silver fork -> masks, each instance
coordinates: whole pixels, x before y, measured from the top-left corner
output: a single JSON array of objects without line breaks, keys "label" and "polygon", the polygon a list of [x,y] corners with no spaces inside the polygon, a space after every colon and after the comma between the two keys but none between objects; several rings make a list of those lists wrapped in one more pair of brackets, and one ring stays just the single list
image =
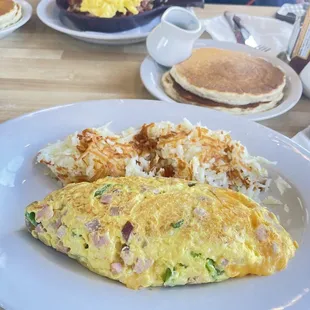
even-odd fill
[{"label": "silver fork", "polygon": [[238,26],[245,40],[244,39],[244,44],[253,48],[264,52],[267,52],[272,49],[264,45],[258,44],[257,43],[254,38],[248,30],[242,25],[241,20],[238,16],[234,15],[233,18],[234,23]]},{"label": "silver fork", "polygon": [[253,48],[257,49],[255,50],[261,50],[259,51],[267,52],[271,50],[272,49],[268,47],[263,45],[259,45]]}]

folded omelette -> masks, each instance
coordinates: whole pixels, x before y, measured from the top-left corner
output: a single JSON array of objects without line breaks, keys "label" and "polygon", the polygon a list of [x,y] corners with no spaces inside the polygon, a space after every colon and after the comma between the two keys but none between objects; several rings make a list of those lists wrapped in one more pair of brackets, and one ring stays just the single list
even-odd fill
[{"label": "folded omelette", "polygon": [[275,215],[255,202],[238,192],[173,178],[109,177],[91,183],[71,184],[48,195],[44,200],[34,202],[26,208],[26,224],[33,237],[77,260],[93,272],[124,283],[127,287],[135,289],[152,286],[169,286],[223,281],[229,278],[240,277],[250,274],[257,275],[269,275],[286,267],[290,258],[294,256],[297,244],[279,223]]}]

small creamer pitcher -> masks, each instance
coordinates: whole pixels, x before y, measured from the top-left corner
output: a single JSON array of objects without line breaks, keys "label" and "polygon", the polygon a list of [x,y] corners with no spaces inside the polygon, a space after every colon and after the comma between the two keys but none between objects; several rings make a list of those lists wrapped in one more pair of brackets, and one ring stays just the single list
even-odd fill
[{"label": "small creamer pitcher", "polygon": [[191,56],[194,43],[201,35],[205,31],[201,23],[195,15],[188,10],[180,7],[171,7],[166,10],[161,19],[161,22],[149,35],[146,43],[148,52],[155,61],[161,65],[169,67],[181,62]]}]

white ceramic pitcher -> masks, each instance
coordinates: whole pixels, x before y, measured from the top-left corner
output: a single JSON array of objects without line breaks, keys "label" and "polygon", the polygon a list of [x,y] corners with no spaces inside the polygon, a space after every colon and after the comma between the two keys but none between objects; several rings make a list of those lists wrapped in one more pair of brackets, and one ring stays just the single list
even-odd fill
[{"label": "white ceramic pitcher", "polygon": [[177,7],[171,7],[166,10],[161,19],[161,22],[149,35],[146,43],[148,52],[155,61],[161,65],[169,67],[181,62],[191,56],[194,43],[201,35],[204,30],[201,23],[195,15],[185,8]]}]

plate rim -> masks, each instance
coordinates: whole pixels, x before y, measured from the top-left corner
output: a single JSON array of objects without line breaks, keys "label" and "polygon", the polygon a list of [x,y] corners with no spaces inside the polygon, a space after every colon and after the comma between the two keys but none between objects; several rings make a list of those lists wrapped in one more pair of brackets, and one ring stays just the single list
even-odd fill
[{"label": "plate rim", "polygon": [[[235,50],[239,50],[245,52],[249,51],[249,54],[253,54],[253,56],[260,57],[267,59],[274,59],[281,64],[281,68],[283,68],[286,74],[289,72],[289,76],[294,78],[296,82],[296,86],[294,87],[295,99],[289,104],[284,108],[279,109],[281,107],[282,103],[274,108],[266,111],[252,114],[240,115],[243,118],[248,119],[254,121],[260,121],[270,119],[281,115],[287,112],[293,108],[300,100],[302,96],[302,84],[300,79],[296,72],[287,64],[281,60],[277,58],[272,55],[265,52],[261,52],[244,45],[230,42],[217,41],[212,39],[200,39],[196,41],[196,44],[206,44],[208,48],[212,46],[207,44],[213,42],[214,46],[213,47],[228,49],[225,45],[229,45],[234,46],[239,48]],[[160,87],[158,91],[153,87],[148,78],[144,77],[148,75],[145,73],[147,64],[159,66],[153,58],[148,54],[141,63],[140,68],[140,78],[144,86],[150,94],[159,100],[167,101],[171,102],[178,103],[171,98],[163,91],[162,86],[156,83],[156,87]],[[275,113],[271,112],[277,109],[280,110]],[[183,102],[178,104],[184,104]],[[229,112],[223,112],[229,114]],[[211,109],[206,107],[204,108]]]},{"label": "plate rim", "polygon": [[133,34],[129,35],[127,34],[111,33],[114,34],[119,34],[113,38],[110,33],[97,32],[85,31],[79,31],[70,29],[64,25],[63,26],[59,26],[51,22],[43,16],[48,14],[46,12],[47,7],[50,3],[56,7],[56,3],[52,0],[41,0],[38,5],[36,9],[37,16],[41,21],[43,23],[47,26],[55,30],[68,35],[79,38],[84,39],[92,39],[104,41],[109,41],[114,42],[124,40],[132,40],[139,39],[141,40],[146,38],[150,32],[139,34]]}]

